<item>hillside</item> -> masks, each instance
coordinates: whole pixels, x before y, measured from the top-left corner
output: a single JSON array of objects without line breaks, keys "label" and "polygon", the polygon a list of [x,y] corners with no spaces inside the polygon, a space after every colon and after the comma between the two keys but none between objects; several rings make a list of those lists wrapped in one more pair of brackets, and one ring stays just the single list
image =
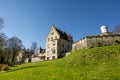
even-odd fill
[{"label": "hillside", "polygon": [[120,78],[120,46],[108,46],[104,47],[99,47],[88,49],[84,49],[74,52],[68,56],[58,60],[49,61],[33,63],[24,64],[15,66],[16,67],[11,67],[9,71],[7,72],[0,73],[0,80],[119,80]]}]

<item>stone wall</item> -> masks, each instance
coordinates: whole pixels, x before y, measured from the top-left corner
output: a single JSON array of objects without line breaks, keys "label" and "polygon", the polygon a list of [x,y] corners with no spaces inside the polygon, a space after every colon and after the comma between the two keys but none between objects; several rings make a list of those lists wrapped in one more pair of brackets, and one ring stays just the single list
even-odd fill
[{"label": "stone wall", "polygon": [[112,34],[110,35],[99,35],[91,36],[87,36],[74,43],[73,43],[72,47],[72,51],[79,50],[80,49],[92,47],[99,46],[112,45],[116,44],[115,43],[115,41],[116,41],[120,42],[120,34]]},{"label": "stone wall", "polygon": [[31,62],[36,62],[43,61],[39,58],[41,57],[32,57],[31,60]]}]

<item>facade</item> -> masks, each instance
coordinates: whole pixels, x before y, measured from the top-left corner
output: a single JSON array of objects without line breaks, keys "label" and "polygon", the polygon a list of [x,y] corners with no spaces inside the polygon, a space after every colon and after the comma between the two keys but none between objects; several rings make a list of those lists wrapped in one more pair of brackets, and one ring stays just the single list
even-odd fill
[{"label": "facade", "polygon": [[45,49],[40,48],[39,50],[38,48],[38,54],[33,54],[29,57],[25,59],[27,60],[24,62],[35,62],[44,61],[45,59]]},{"label": "facade", "polygon": [[60,30],[54,27],[56,26],[52,25],[51,29],[46,39],[46,49],[45,60],[48,60],[57,59],[57,58],[65,56],[67,52],[70,52],[72,48],[73,39],[72,39],[71,35],[67,34],[67,33]]},{"label": "facade", "polygon": [[106,26],[102,26],[101,29],[101,33],[97,35],[89,36],[87,36],[74,43],[73,43],[72,47],[72,51],[79,50],[80,49],[93,47],[98,46],[100,46],[105,45],[103,46],[108,45],[113,45],[117,43],[120,43],[120,34],[114,34],[110,32],[108,32],[108,27]]},{"label": "facade", "polygon": [[16,59],[16,63],[18,64],[22,63],[23,54],[22,51],[19,51]]},{"label": "facade", "polygon": [[33,51],[25,50],[24,49],[23,56],[23,62],[26,63],[33,61],[32,60],[31,58],[33,57],[34,53]]},{"label": "facade", "polygon": [[40,59],[40,61],[44,61],[45,59],[45,55],[46,49],[42,49],[40,46],[40,49],[38,51],[38,56]]}]

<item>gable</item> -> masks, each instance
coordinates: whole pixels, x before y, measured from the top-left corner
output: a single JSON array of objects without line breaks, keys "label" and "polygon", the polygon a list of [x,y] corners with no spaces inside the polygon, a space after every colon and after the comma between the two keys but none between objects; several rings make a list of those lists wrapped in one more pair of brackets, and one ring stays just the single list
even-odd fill
[{"label": "gable", "polygon": [[70,42],[73,42],[71,35],[67,34],[67,33],[60,30],[54,27],[54,25],[52,25],[52,26],[49,33],[47,38],[46,41],[49,40],[47,41],[55,39],[60,39],[60,38]]},{"label": "gable", "polygon": [[54,26],[53,24],[48,35],[46,41],[49,39],[51,40],[51,38],[56,39],[54,38],[59,39],[60,36],[59,36],[58,32],[57,32],[55,27]]}]

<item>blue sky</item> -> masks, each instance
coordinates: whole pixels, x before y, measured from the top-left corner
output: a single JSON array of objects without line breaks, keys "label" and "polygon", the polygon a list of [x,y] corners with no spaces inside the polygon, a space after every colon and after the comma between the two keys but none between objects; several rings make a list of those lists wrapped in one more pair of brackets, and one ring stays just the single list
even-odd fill
[{"label": "blue sky", "polygon": [[0,17],[2,17],[3,18],[5,23],[4,26],[5,26],[2,30],[2,32],[6,33],[6,34],[9,38],[13,36],[16,36],[22,40],[24,45],[28,48],[30,47],[32,42],[36,41],[38,46],[45,48],[45,41],[50,29],[51,25],[53,24],[58,28],[64,31],[65,31],[73,36],[74,41],[76,41],[83,37],[87,35],[92,35],[101,33],[100,32],[100,26],[105,25],[106,25],[109,27],[109,31],[112,31],[117,24],[120,24],[120,0],[0,0]]}]

